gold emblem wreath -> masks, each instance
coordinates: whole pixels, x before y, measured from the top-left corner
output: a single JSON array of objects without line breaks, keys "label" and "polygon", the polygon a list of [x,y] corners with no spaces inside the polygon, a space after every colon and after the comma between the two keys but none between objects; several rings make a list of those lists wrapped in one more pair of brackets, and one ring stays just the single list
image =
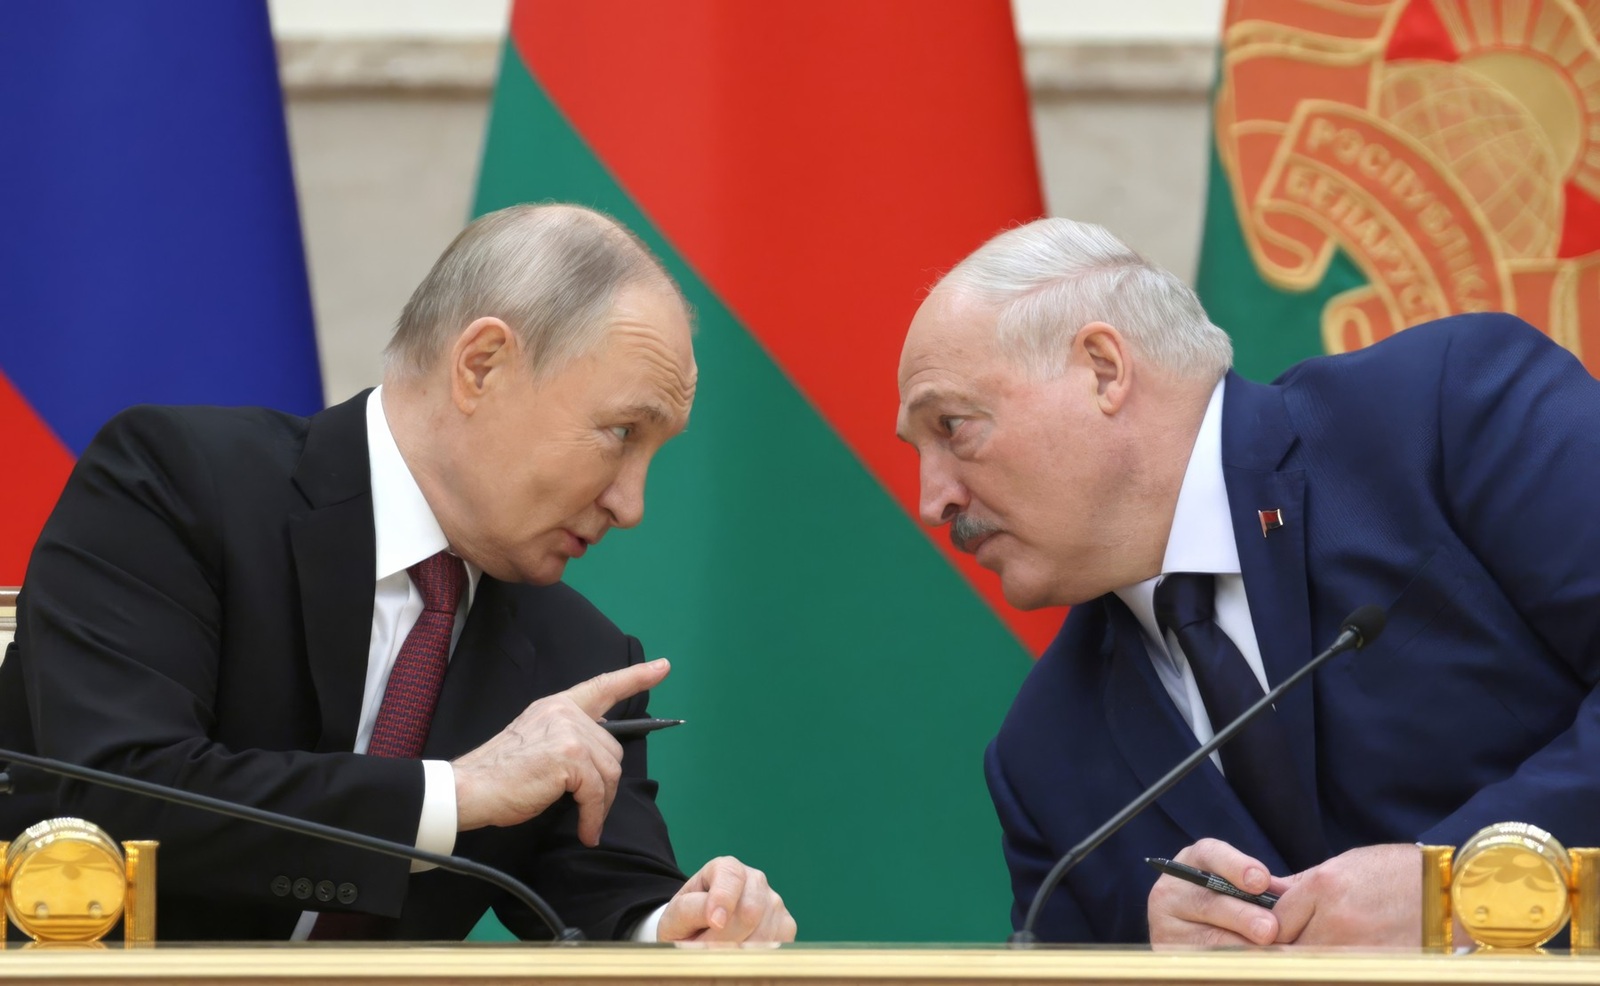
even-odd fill
[{"label": "gold emblem wreath", "polygon": [[[1600,0],[1231,0],[1224,40],[1223,75],[1215,107],[1218,146],[1253,261],[1265,280],[1284,290],[1305,291],[1320,283],[1336,249],[1343,249],[1366,275],[1368,284],[1332,298],[1323,312],[1324,344],[1330,353],[1361,347],[1418,322],[1454,313],[1499,310],[1516,312],[1600,370],[1600,253],[1558,257],[1570,186],[1600,201]],[[1456,61],[1390,60],[1386,53],[1410,4],[1427,4],[1457,52]]]}]

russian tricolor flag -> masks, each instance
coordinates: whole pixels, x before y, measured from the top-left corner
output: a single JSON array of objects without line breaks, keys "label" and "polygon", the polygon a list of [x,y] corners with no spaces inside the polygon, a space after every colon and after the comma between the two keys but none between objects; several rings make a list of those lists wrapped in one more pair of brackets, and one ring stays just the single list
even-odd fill
[{"label": "russian tricolor flag", "polygon": [[266,7],[262,0],[140,0],[134,3],[54,0],[0,5],[0,585],[20,583],[28,553],[77,455],[110,416],[136,402],[260,404],[307,414],[323,405],[315,339],[276,62]]}]

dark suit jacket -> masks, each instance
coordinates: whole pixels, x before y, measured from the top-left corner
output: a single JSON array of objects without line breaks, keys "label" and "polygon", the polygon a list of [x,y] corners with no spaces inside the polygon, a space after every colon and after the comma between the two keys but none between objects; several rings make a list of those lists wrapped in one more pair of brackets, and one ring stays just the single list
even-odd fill
[{"label": "dark suit jacket", "polygon": [[[17,641],[0,670],[0,746],[56,757],[412,844],[424,789],[421,763],[350,754],[360,709],[373,607],[375,548],[363,395],[308,419],[260,409],[139,407],[115,417],[84,452],[32,555],[21,597]],[[75,783],[59,785],[21,767],[14,770],[23,794],[0,799],[0,837],[13,838],[26,825],[59,812],[87,817],[119,839],[160,839],[158,933],[165,939],[287,939],[302,909],[347,909],[315,897],[317,884],[354,886],[353,908],[393,918],[396,938],[460,939],[489,905],[520,935],[545,937],[540,921],[487,884],[435,871],[410,876],[407,862]],[[484,577],[452,657],[424,757],[451,760],[489,739],[531,702],[599,673],[643,660],[640,648],[568,586],[530,587]],[[640,739],[625,743],[624,776],[597,849],[578,843],[570,798],[523,825],[462,833],[454,852],[511,871],[548,898],[562,918],[598,939],[622,936],[681,885]],[[645,695],[611,712],[615,716],[644,716]],[[310,900],[283,891],[304,878]]]},{"label": "dark suit jacket", "polygon": [[[1279,703],[1294,758],[1314,786],[1307,790],[1329,857],[1361,845],[1410,841],[1458,845],[1484,825],[1499,821],[1534,822],[1573,847],[1600,844],[1600,525],[1593,520],[1600,487],[1600,386],[1570,354],[1510,315],[1459,316],[1408,330],[1367,350],[1301,363],[1269,387],[1229,376],[1224,396],[1222,458],[1243,579],[1268,678],[1276,684],[1333,640],[1344,617],[1363,603],[1388,609],[1387,630],[1371,647],[1333,660]],[[1075,608],[1025,683],[988,754],[985,766],[1013,881],[1017,925],[1051,863],[1198,745],[1154,673],[1133,615],[1112,595]],[[1141,861],[1210,837],[1226,840],[1283,874],[1287,868],[1209,761],[1085,859],[1050,900],[1040,922],[1042,937],[1055,940],[1128,942],[1147,940],[1146,897],[1156,877]],[[1264,536],[1257,511],[1281,507],[1285,526]]]}]

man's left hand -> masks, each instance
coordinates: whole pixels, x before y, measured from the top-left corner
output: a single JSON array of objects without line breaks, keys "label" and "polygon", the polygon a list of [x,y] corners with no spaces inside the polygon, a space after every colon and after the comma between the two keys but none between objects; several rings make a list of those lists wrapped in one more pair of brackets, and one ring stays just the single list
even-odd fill
[{"label": "man's left hand", "polygon": [[1408,844],[1384,844],[1353,849],[1312,868],[1285,878],[1289,885],[1272,911],[1279,923],[1278,942],[1311,945],[1419,946],[1421,935],[1421,860],[1419,847]]},{"label": "man's left hand", "polygon": [[765,873],[730,857],[720,857],[709,862],[684,885],[662,912],[657,931],[658,941],[721,941],[732,942],[755,941],[786,942],[794,940],[797,927],[779,895],[769,887]]}]

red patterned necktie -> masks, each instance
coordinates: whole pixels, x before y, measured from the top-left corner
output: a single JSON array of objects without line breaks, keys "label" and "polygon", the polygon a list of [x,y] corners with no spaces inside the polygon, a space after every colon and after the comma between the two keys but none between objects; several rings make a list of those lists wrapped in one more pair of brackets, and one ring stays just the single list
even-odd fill
[{"label": "red patterned necktie", "polygon": [[[443,550],[406,570],[422,597],[424,610],[404,640],[390,674],[366,753],[371,756],[402,758],[421,757],[448,663],[454,620],[467,575],[461,559]],[[352,912],[320,914],[309,936],[311,940],[366,940],[383,938],[386,922],[378,916]]]},{"label": "red patterned necktie", "polygon": [[401,758],[419,758],[424,748],[448,662],[452,632],[461,594],[467,580],[462,560],[447,552],[440,552],[407,569],[423,600],[424,610],[408,634],[393,666],[367,751],[368,755]]}]

